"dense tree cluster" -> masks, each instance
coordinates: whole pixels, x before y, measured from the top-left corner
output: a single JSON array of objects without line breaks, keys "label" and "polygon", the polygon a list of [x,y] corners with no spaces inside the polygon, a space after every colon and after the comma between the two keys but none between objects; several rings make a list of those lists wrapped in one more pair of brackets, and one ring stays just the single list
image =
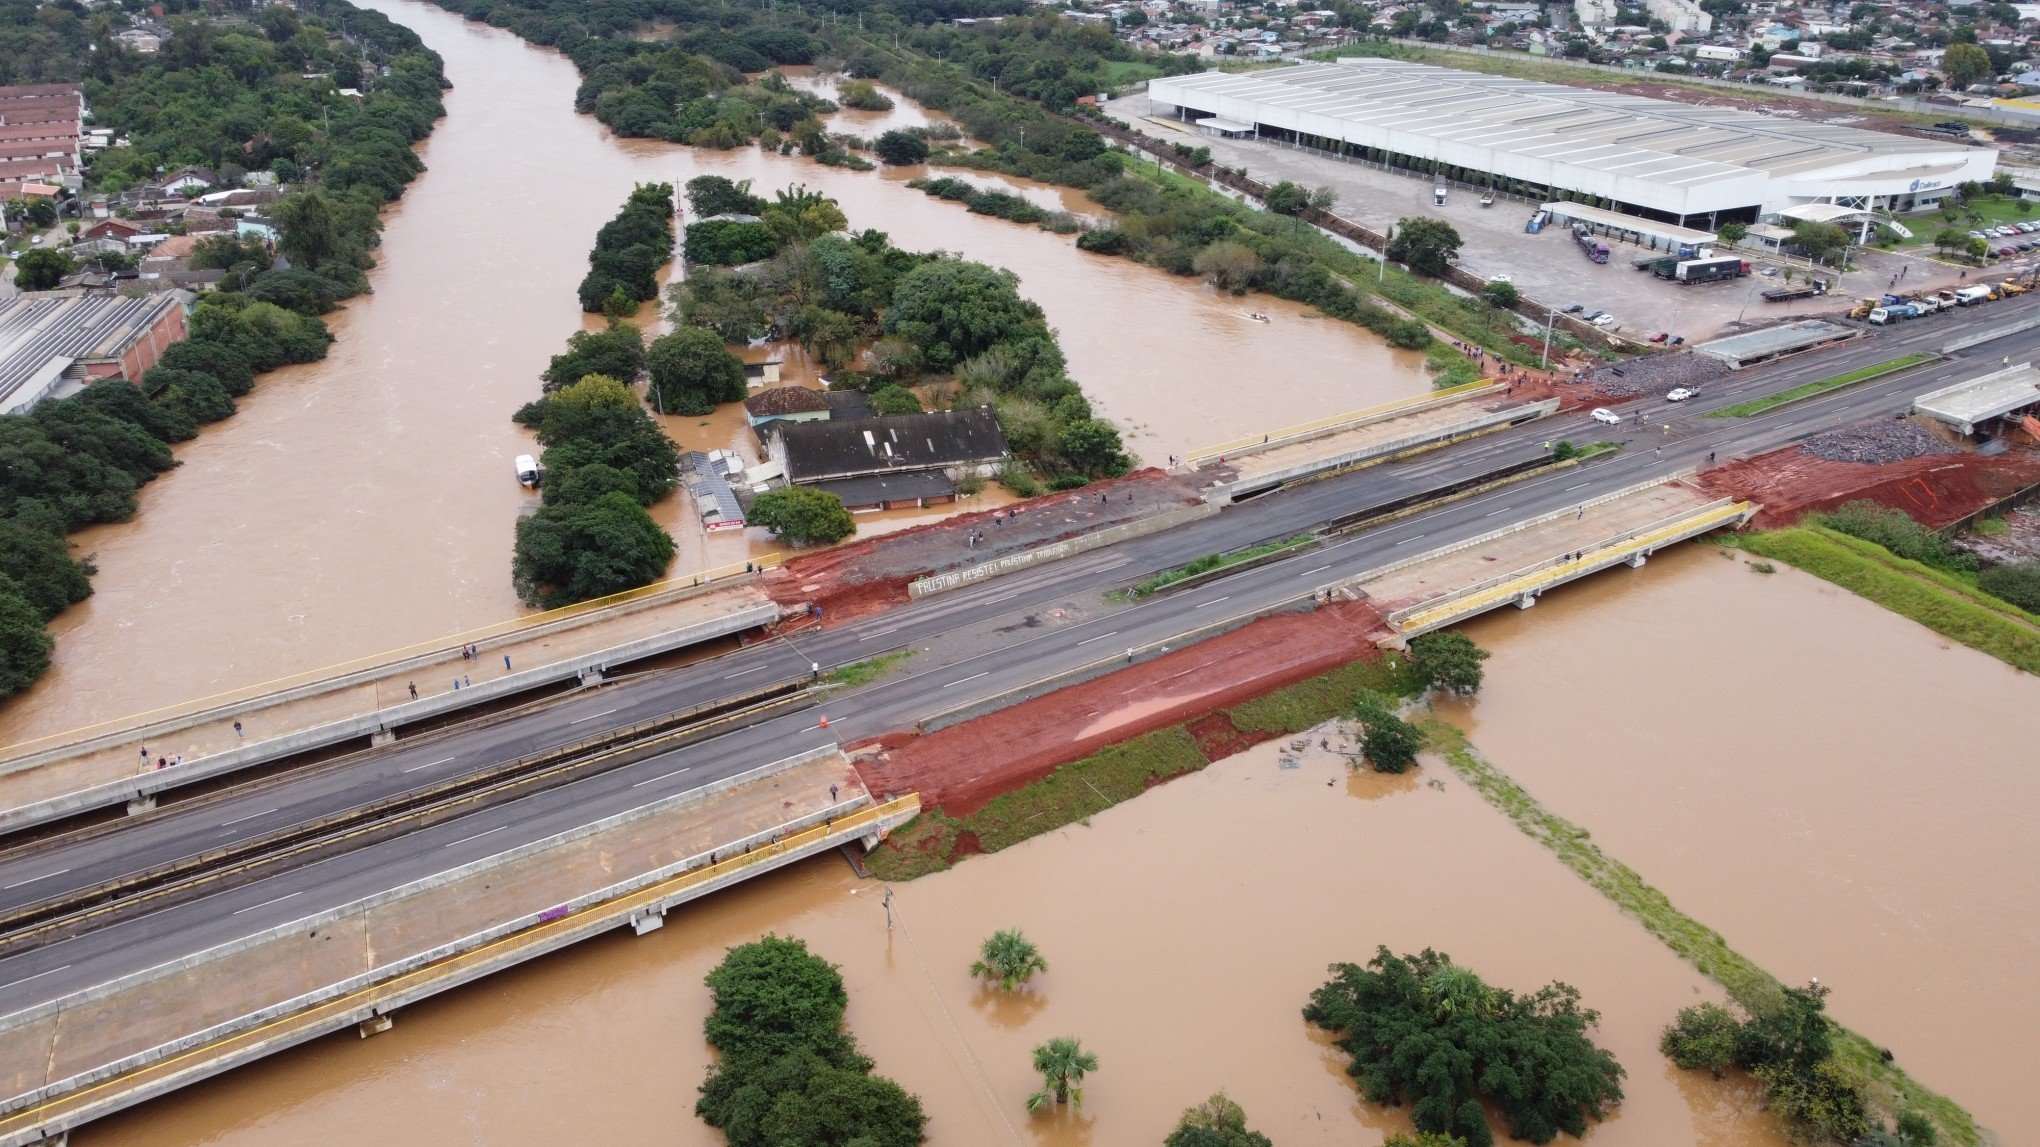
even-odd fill
[{"label": "dense tree cluster", "polygon": [[[846,221],[835,203],[803,188],[787,188],[755,211],[781,244],[773,257],[738,272],[697,267],[679,290],[683,323],[711,330],[726,343],[755,338],[776,331],[792,336],[831,371],[834,386],[866,386],[881,412],[906,412],[922,405],[904,384],[947,375],[955,382],[942,388],[958,405],[993,405],[1014,453],[1042,476],[1068,484],[1124,473],[1131,466],[1116,428],[1096,417],[1074,380],[1039,307],[1021,297],[1013,274],[952,257],[901,252],[879,231],[839,234]],[[700,202],[743,207],[748,187],[705,185]],[[854,371],[861,346],[866,370]]]},{"label": "dense tree cluster", "polygon": [[678,481],[678,451],[624,381],[594,373],[553,391],[516,412],[515,420],[535,430],[543,448],[543,503],[538,512],[518,522],[512,567],[513,585],[525,603],[552,608],[645,585],[662,576],[675,552],[672,539],[644,508],[670,495]]},{"label": "dense tree cluster", "polygon": [[658,295],[657,271],[672,259],[674,243],[675,192],[672,184],[648,184],[635,187],[616,216],[599,230],[590,257],[590,269],[577,290],[583,311],[602,314],[606,303],[618,290],[635,302],[651,301]]},{"label": "dense tree cluster", "polygon": [[697,415],[709,413],[719,404],[744,400],[748,389],[742,363],[713,331],[696,327],[683,327],[654,341],[645,355],[651,401],[664,413]]},{"label": "dense tree cluster", "polygon": [[842,1025],[848,997],[836,967],[809,952],[803,940],[767,935],[760,940],[734,947],[706,979],[714,1005],[705,1022],[705,1035],[720,1055],[702,1086],[695,1112],[723,1133],[731,1147],[914,1147],[924,1140],[926,1118],[918,1099],[887,1078],[872,1074],[873,1065]]},{"label": "dense tree cluster", "polygon": [[1213,1095],[1203,1103],[1185,1110],[1176,1126],[1164,1140],[1164,1147],[1273,1147],[1268,1136],[1247,1128],[1244,1110],[1222,1092]]},{"label": "dense tree cluster", "polygon": [[1622,1067],[1587,1036],[1598,1014],[1580,1007],[1578,990],[1557,982],[1524,997],[1486,984],[1475,973],[1433,950],[1398,957],[1383,946],[1367,965],[1333,965],[1334,978],[1313,993],[1303,1017],[1330,1032],[1353,1060],[1348,1068],[1371,1103],[1412,1106],[1412,1122],[1422,1131],[1454,1134],[1472,1147],[1486,1147],[1493,1142],[1482,1101],[1500,1111],[1512,1137],[1545,1144],[1562,1132],[1578,1137],[1621,1098]]},{"label": "dense tree cluster", "polygon": [[850,536],[855,530],[855,521],[837,494],[805,487],[788,486],[769,491],[759,496],[751,507],[748,521],[769,530],[779,539],[793,545],[831,544]]},{"label": "dense tree cluster", "polygon": [[[322,358],[332,338],[316,317],[362,289],[380,228],[378,212],[422,168],[411,148],[441,115],[441,62],[409,30],[340,0],[324,0],[316,14],[273,7],[243,26],[174,19],[172,36],[156,56],[129,54],[113,39],[110,18],[69,3],[0,6],[0,83],[82,81],[96,120],[132,141],[97,156],[88,175],[95,190],[119,190],[182,164],[201,164],[230,176],[267,167],[297,185],[294,193],[273,206],[285,268],[264,244],[221,235],[199,243],[193,265],[229,271],[228,290],[207,296],[190,314],[190,334],[138,381],[101,381],[68,398],[44,402],[26,414],[0,416],[0,697],[28,686],[47,666],[52,646],[40,625],[89,593],[89,566],[72,556],[64,534],[79,527],[132,517],[138,487],[174,465],[168,446],[193,436],[199,424],[227,417],[261,371]],[[72,268],[61,252],[37,251],[24,256],[18,271],[23,288],[48,287]],[[361,101],[338,96],[336,85],[364,89]],[[335,34],[340,19],[347,20],[347,40]]]}]

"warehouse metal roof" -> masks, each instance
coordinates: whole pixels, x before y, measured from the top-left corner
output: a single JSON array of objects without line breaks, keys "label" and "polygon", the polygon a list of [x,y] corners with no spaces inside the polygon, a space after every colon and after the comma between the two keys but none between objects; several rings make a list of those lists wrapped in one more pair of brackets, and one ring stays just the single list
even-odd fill
[{"label": "warehouse metal roof", "polygon": [[1975,147],[1785,118],[1722,107],[1695,105],[1388,59],[1358,58],[1331,63],[1235,74],[1215,72],[1153,81],[1150,92],[1165,102],[1193,93],[1251,101],[1299,114],[1327,116],[1359,126],[1410,133],[1682,188],[1747,177],[1753,170],[1776,177],[1817,172],[1873,156],[1936,172]]},{"label": "warehouse metal roof", "polygon": [[166,310],[180,304],[169,298],[131,298],[116,296],[59,296],[28,294],[0,303],[0,410],[13,409],[18,396],[39,396],[51,381],[76,362],[116,360],[154,327]]}]

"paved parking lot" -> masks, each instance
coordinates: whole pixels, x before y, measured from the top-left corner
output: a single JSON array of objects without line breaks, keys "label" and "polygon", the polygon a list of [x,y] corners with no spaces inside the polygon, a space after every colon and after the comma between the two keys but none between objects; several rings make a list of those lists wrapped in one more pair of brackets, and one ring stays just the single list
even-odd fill
[{"label": "paved parking lot", "polygon": [[[1455,188],[1442,208],[1433,207],[1431,180],[1384,171],[1274,142],[1217,138],[1185,126],[1171,136],[1166,112],[1159,114],[1143,92],[1111,101],[1110,113],[1159,138],[1210,147],[1217,163],[1246,169],[1250,176],[1270,183],[1286,179],[1311,187],[1330,186],[1340,194],[1335,213],[1378,231],[1405,216],[1424,214],[1447,219],[1464,238],[1459,265],[1478,275],[1506,274],[1530,298],[1559,308],[1575,302],[1614,313],[1624,334],[1643,340],[1662,330],[1696,342],[1736,331],[1741,324],[1844,311],[1854,299],[1881,293],[1902,270],[1904,289],[1958,284],[1960,272],[1917,253],[1859,252],[1859,268],[1846,274],[1832,295],[1780,304],[1762,301],[1760,292],[1783,283],[1782,276],[1756,275],[1712,284],[1683,286],[1635,269],[1631,261],[1649,254],[1648,249],[1613,241],[1611,262],[1597,266],[1582,254],[1562,225],[1531,236],[1522,230],[1537,204],[1499,196],[1491,208],[1481,208],[1478,196]],[[2040,252],[1984,274],[1991,280],[2025,268],[2040,257]],[[1920,226],[1939,227],[1939,216],[1929,216]],[[1766,264],[1745,254],[1758,271]]]}]

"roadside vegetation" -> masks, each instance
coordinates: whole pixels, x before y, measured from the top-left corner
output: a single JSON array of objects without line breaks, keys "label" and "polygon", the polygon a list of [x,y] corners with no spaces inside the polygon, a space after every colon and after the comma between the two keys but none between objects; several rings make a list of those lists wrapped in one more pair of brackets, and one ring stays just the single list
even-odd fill
[{"label": "roadside vegetation", "polygon": [[[900,250],[879,230],[846,233],[847,221],[834,201],[798,186],[781,191],[771,203],[718,176],[691,180],[686,189],[695,215],[754,214],[770,251],[742,268],[696,267],[675,290],[681,322],[732,343],[773,334],[793,338],[829,370],[832,389],[863,388],[876,409],[890,413],[991,406],[1018,463],[1000,478],[1023,497],[1125,474],[1132,466],[1116,427],[1094,415],[1038,305],[1022,297],[1013,273],[941,253],[921,254]],[[688,228],[687,250],[697,247],[698,222]]]},{"label": "roadside vegetation", "polygon": [[868,684],[889,673],[906,662],[914,653],[914,649],[902,649],[838,667],[823,677],[823,683],[849,688],[855,688]]},{"label": "roadside vegetation", "polygon": [[761,940],[735,947],[705,979],[714,1003],[704,1025],[707,1040],[719,1054],[700,1090],[696,1114],[723,1133],[730,1147],[781,1147],[788,1144],[856,1144],[865,1147],[914,1147],[924,1141],[927,1119],[918,1099],[890,1079],[872,1074],[873,1064],[843,1027],[848,996],[837,968],[809,952],[803,940],[766,934]]},{"label": "roadside vegetation", "polygon": [[1135,599],[1149,596],[1167,587],[1225,569],[1303,548],[1317,541],[1316,536],[1308,534],[1269,542],[1239,550],[1204,555],[1176,568],[1153,576],[1137,583],[1128,590],[1128,595]]},{"label": "roadside vegetation", "polygon": [[1787,405],[1875,378],[1902,371],[1935,359],[1936,355],[1924,353],[1912,353],[1827,378],[1807,383],[1778,393],[1709,412],[1706,417],[1717,418],[1735,417],[1740,418],[1751,417]]},{"label": "roadside vegetation", "polygon": [[1598,1013],[1581,1007],[1578,990],[1557,982],[1524,996],[1486,984],[1475,972],[1432,950],[1398,957],[1382,946],[1368,965],[1334,964],[1332,980],[1313,992],[1303,1018],[1332,1034],[1338,1046],[1352,1058],[1348,1068],[1368,1102],[1389,1106],[1411,1105],[1411,1120],[1420,1131],[1453,1135],[1471,1147],[1492,1147],[1485,1103],[1499,1110],[1511,1137],[1542,1145],[1562,1133],[1580,1137],[1622,1099],[1622,1067],[1587,1035],[1598,1022]]},{"label": "roadside vegetation", "polygon": [[1724,543],[1802,569],[1912,619],[1942,635],[2031,673],[2040,673],[2040,611],[2031,610],[2033,585],[2040,577],[2032,563],[2010,563],[1979,571],[1976,561],[1906,515],[1868,502],[1852,502],[1830,513],[1808,515],[1800,526],[1732,537]]},{"label": "roadside vegetation", "polygon": [[[266,169],[291,190],[267,210],[281,233],[276,245],[223,233],[200,241],[191,265],[226,271],[228,277],[189,314],[190,338],[171,347],[142,379],[95,382],[74,396],[42,402],[29,413],[0,416],[0,606],[0,698],[26,688],[46,670],[55,645],[42,625],[90,593],[91,562],[71,552],[66,535],[85,526],[127,520],[136,513],[139,488],[176,465],[169,446],[195,437],[201,426],[230,416],[264,371],[323,358],[332,339],[318,316],[365,289],[381,226],[379,211],[423,168],[410,146],[425,137],[443,111],[441,61],[408,30],[377,13],[332,0],[315,15],[276,7],[237,27],[177,16],[161,53],[146,56],[127,51],[81,8],[52,4],[0,33],[0,72],[12,82],[82,82],[96,122],[130,141],[96,156],[86,174],[89,191],[119,192],[186,164],[205,165],[229,183]],[[21,268],[23,287],[52,286],[76,267],[67,253],[50,249]],[[40,203],[26,214],[29,227],[60,228],[55,207]],[[338,85],[366,91],[360,101],[338,95]]]},{"label": "roadside vegetation", "polygon": [[[1789,1017],[1795,1008],[1803,1020],[1804,1008],[1775,977],[1729,946],[1721,935],[1685,914],[1632,869],[1604,853],[1583,828],[1544,808],[1511,778],[1478,754],[1458,728],[1436,720],[1423,723],[1432,749],[1460,777],[1529,836],[1709,978],[1721,985],[1744,1014],[1753,1017]],[[1830,1052],[1823,1074],[1829,1082],[1840,1080],[1857,1089],[1867,1112],[1891,1120],[1908,1111],[1933,1123],[1942,1143],[1969,1147],[1982,1141],[1972,1118],[1958,1104],[1915,1081],[1882,1050],[1863,1037],[1830,1021]],[[1806,1090],[1789,1079],[1779,1114],[1793,1120]]]}]

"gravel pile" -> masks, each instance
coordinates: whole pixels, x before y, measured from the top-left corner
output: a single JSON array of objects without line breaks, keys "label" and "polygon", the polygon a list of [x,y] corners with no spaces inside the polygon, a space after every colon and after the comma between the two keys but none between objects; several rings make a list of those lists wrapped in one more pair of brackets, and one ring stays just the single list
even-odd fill
[{"label": "gravel pile", "polygon": [[1803,453],[1829,461],[1868,463],[1894,463],[1934,454],[1955,452],[1922,426],[1905,419],[1887,419],[1823,432],[1807,440],[1800,449]]},{"label": "gravel pile", "polygon": [[1585,373],[1584,381],[1591,383],[1596,391],[1612,398],[1623,398],[1662,394],[1676,387],[1700,387],[1728,373],[1727,366],[1718,359],[1691,353],[1676,353],[1653,356],[1632,361],[1596,366]]}]

